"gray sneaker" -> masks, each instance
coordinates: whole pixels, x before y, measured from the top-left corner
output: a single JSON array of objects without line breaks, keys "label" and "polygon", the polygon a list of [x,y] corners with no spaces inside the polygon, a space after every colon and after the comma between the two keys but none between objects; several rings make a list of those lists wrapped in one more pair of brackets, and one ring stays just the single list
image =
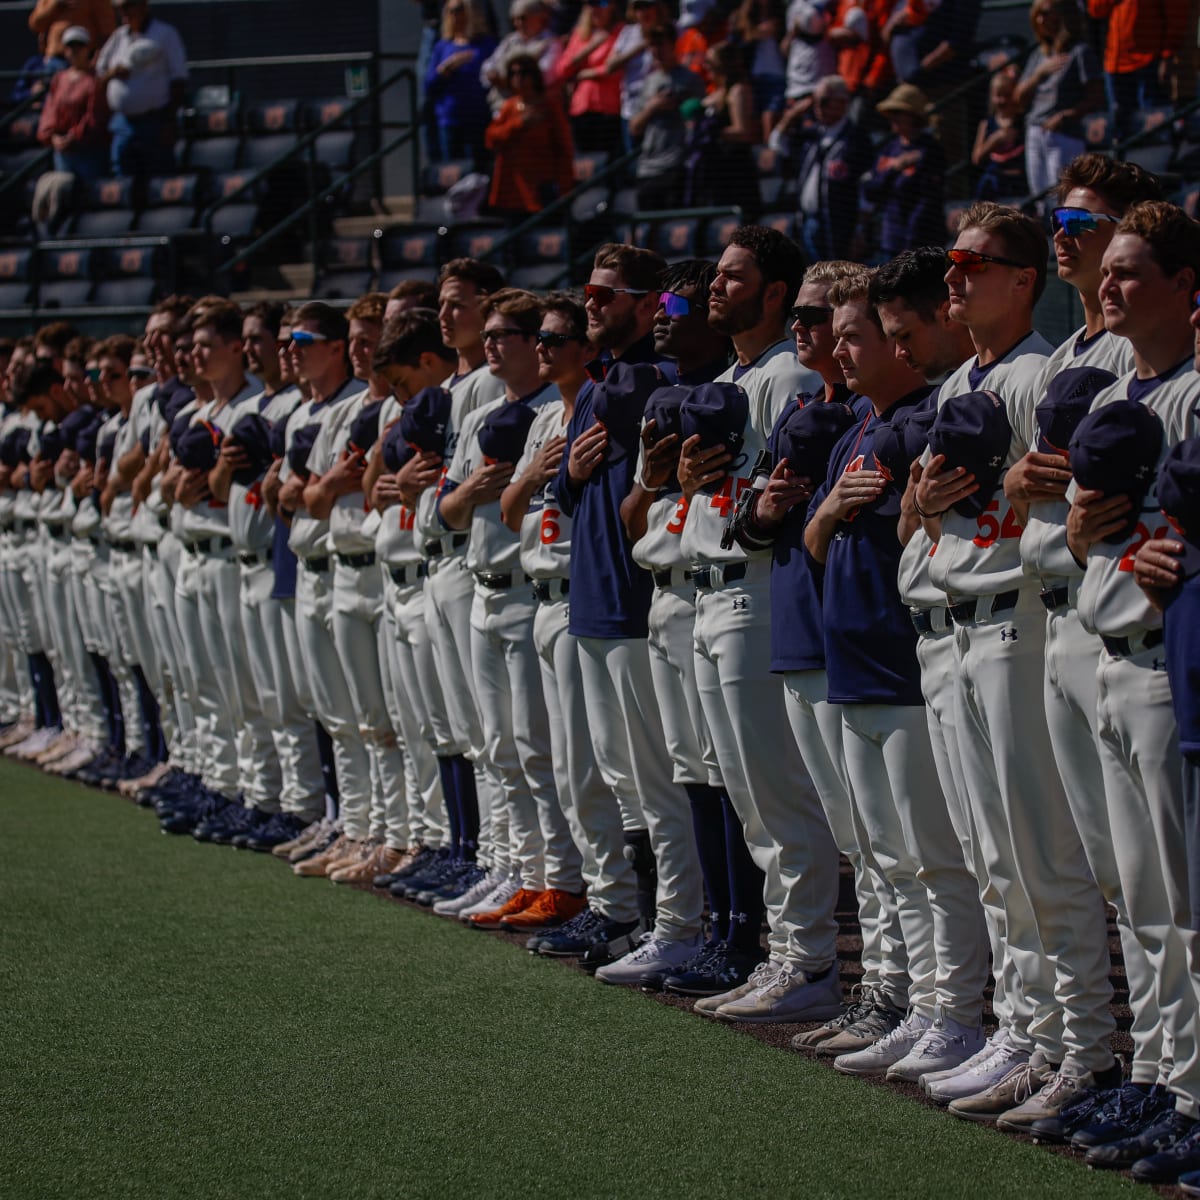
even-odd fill
[{"label": "gray sneaker", "polygon": [[864,1012],[838,1032],[835,1036],[820,1043],[816,1050],[817,1056],[832,1058],[862,1050],[885,1037],[900,1025],[905,1016],[905,1011],[889,1002],[881,993],[873,993]]},{"label": "gray sneaker", "polygon": [[851,989],[850,1000],[836,1017],[832,1018],[816,1028],[801,1032],[792,1038],[790,1044],[793,1049],[805,1053],[814,1053],[820,1045],[839,1034],[849,1026],[863,1017],[874,1007],[875,997],[873,990],[865,988],[862,984],[856,984]]},{"label": "gray sneaker", "polygon": [[777,960],[769,959],[758,965],[744,983],[726,992],[698,999],[693,1008],[693,1012],[711,1018],[718,1016],[718,1010],[726,1004],[739,1001],[751,993],[770,983],[779,971],[781,965]]},{"label": "gray sneaker", "polygon": [[919,1041],[932,1024],[931,1018],[913,1011],[889,1032],[871,1045],[855,1052],[841,1055],[834,1060],[834,1068],[840,1073],[859,1076],[875,1076],[884,1074],[895,1063],[904,1058]]},{"label": "gray sneaker", "polygon": [[773,977],[744,996],[721,1004],[715,1014],[719,1019],[743,1023],[793,1023],[831,1019],[842,1010],[842,994],[836,962],[819,975],[803,971],[790,963],[779,963]]}]

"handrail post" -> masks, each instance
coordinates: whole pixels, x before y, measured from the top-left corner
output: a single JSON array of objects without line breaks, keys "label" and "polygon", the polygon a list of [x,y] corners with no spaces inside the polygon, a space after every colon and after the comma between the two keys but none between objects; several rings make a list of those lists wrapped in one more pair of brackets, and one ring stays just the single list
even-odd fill
[{"label": "handrail post", "polygon": [[[311,203],[309,214],[310,256],[312,270],[312,282],[314,285],[317,277],[319,254],[318,246],[320,223],[320,216],[316,203]],[[309,144],[306,160],[307,191],[311,201],[316,191],[316,157],[315,142]]]}]

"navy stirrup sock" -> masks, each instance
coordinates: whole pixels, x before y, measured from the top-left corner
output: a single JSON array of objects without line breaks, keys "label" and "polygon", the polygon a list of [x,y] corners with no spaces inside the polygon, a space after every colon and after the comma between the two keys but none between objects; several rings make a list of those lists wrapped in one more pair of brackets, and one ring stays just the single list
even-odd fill
[{"label": "navy stirrup sock", "polygon": [[702,784],[684,784],[690,803],[700,865],[709,904],[713,941],[725,941],[729,935],[730,883],[727,859],[725,822],[722,807],[722,794],[718,788]]},{"label": "navy stirrup sock", "polygon": [[730,915],[728,941],[733,948],[757,953],[761,944],[761,927],[765,913],[764,896],[765,875],[754,862],[747,847],[741,823],[727,795],[721,795],[724,818],[730,901]]},{"label": "navy stirrup sock", "polygon": [[456,755],[452,760],[456,783],[455,789],[459,807],[461,827],[461,846],[460,857],[469,861],[475,861],[478,844],[480,824],[478,797],[474,765],[462,755]]}]

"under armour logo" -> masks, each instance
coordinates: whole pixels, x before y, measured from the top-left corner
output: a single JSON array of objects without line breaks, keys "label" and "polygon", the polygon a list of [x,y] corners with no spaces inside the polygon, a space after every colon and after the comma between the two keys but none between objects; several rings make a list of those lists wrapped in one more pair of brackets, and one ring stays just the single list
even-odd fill
[{"label": "under armour logo", "polygon": [[744,596],[737,596],[732,599],[732,607],[734,611],[746,610],[748,607],[748,597]]},{"label": "under armour logo", "polygon": [[1000,635],[1002,641],[1014,641],[1018,640],[1018,630],[1012,627],[1001,628]]},{"label": "under armour logo", "polygon": [[1166,671],[1166,663],[1163,659],[1155,658],[1151,662],[1152,670],[1157,671]]}]

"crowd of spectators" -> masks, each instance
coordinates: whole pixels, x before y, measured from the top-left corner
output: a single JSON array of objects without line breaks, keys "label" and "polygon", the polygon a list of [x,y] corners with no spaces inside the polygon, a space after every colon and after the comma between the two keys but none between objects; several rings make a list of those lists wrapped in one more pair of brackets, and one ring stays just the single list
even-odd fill
[{"label": "crowd of spectators", "polygon": [[[850,242],[861,215],[873,213],[882,257],[930,239],[940,224],[948,168],[964,160],[968,169],[957,176],[976,197],[1013,198],[1043,191],[1084,147],[1083,118],[1109,109],[1114,130],[1126,130],[1133,109],[1167,101],[1166,83],[1187,36],[1185,6],[1133,0],[1033,0],[1028,53],[992,78],[980,124],[966,101],[938,107],[972,76],[981,0],[686,0],[631,0],[624,10],[616,0],[516,0],[509,13],[513,30],[496,43],[481,0],[446,0],[424,70],[431,124],[432,158],[473,157],[479,170],[492,169],[480,146],[503,154],[492,188],[493,206],[527,212],[569,187],[557,161],[545,161],[531,149],[552,131],[557,155],[565,116],[573,153],[640,151],[633,170],[641,209],[737,205],[752,217],[761,211],[755,147],[770,146],[787,180],[782,201],[800,214],[810,252],[819,257],[865,252]],[[517,55],[533,55],[540,70],[536,122],[546,127],[527,137],[509,102],[517,90],[505,67]]]}]

